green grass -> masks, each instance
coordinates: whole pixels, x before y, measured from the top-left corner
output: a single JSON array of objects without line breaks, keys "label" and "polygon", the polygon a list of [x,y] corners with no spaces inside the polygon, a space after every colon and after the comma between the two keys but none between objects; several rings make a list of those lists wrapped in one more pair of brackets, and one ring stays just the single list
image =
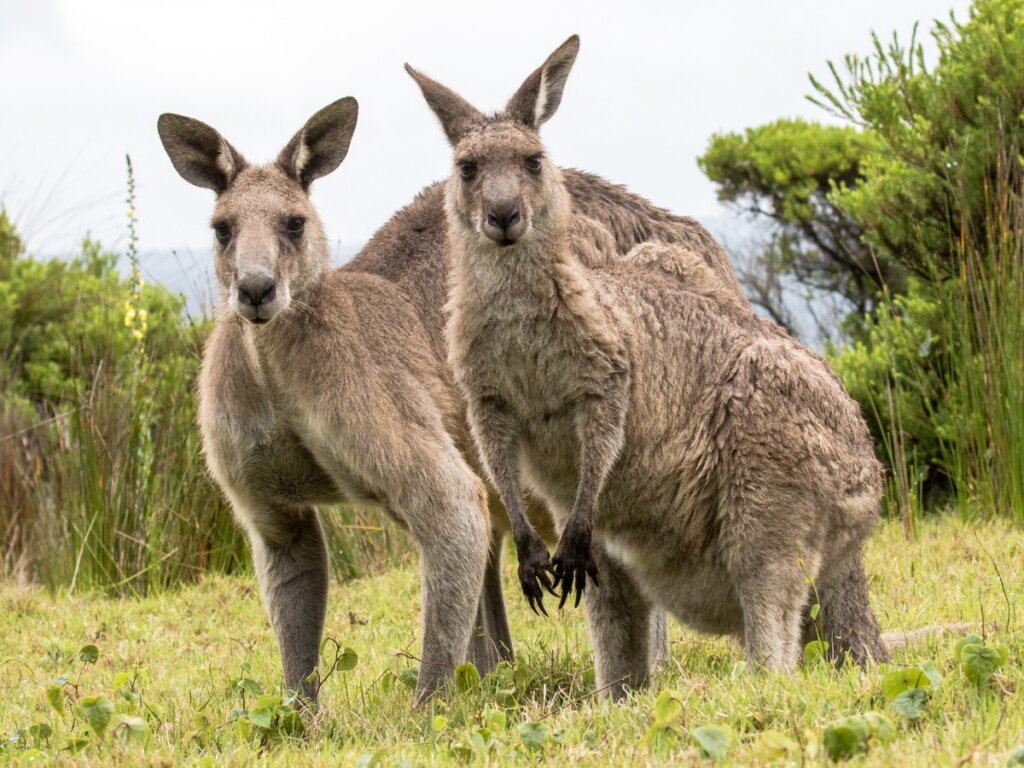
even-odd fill
[{"label": "green grass", "polygon": [[[359,655],[354,670],[334,673],[325,684],[322,708],[299,739],[271,739],[262,744],[245,721],[231,723],[233,708],[243,708],[240,690],[231,680],[246,676],[273,690],[281,677],[276,648],[252,578],[213,576],[175,592],[140,598],[112,598],[0,586],[0,692],[0,729],[6,735],[23,728],[25,742],[31,748],[30,725],[46,722],[55,734],[40,743],[40,760],[83,765],[356,765],[361,758],[378,754],[380,765],[438,765],[468,759],[462,751],[493,737],[487,763],[616,765],[656,763],[697,764],[702,759],[690,732],[704,725],[728,726],[734,737],[722,764],[762,765],[762,731],[775,730],[804,745],[787,760],[791,765],[828,763],[820,745],[824,727],[844,716],[879,710],[894,722],[898,734],[889,746],[874,744],[856,765],[1002,765],[1024,738],[1024,635],[1016,619],[1024,594],[1019,564],[1024,558],[1024,531],[996,521],[970,526],[950,516],[919,520],[917,539],[908,543],[895,520],[881,525],[866,553],[873,601],[886,630],[967,621],[1010,652],[1009,660],[981,695],[964,676],[952,650],[957,638],[931,637],[896,655],[895,665],[934,661],[945,678],[916,724],[901,718],[880,692],[886,667],[836,670],[816,663],[788,676],[756,674],[735,668],[744,656],[735,641],[698,635],[673,623],[670,664],[656,674],[652,686],[621,705],[595,700],[590,653],[580,612],[566,611],[549,619],[532,615],[514,589],[512,562],[505,573],[519,665],[484,678],[478,686],[414,711],[406,680],[419,646],[418,570],[412,562],[379,575],[333,585],[326,633]],[[144,720],[149,734],[137,745],[108,732],[76,754],[61,750],[69,736],[89,734],[83,720],[53,713],[45,689],[63,674],[79,687],[74,696],[107,695],[119,711]],[[683,707],[672,722],[681,734],[675,746],[656,753],[645,741],[660,690],[679,691]],[[546,745],[531,754],[522,743],[518,725],[538,721],[551,730]],[[32,755],[13,740],[0,747],[0,764],[20,762]],[[78,661],[79,648],[92,643],[100,650],[95,665]],[[134,687],[118,674],[138,672]]]}]

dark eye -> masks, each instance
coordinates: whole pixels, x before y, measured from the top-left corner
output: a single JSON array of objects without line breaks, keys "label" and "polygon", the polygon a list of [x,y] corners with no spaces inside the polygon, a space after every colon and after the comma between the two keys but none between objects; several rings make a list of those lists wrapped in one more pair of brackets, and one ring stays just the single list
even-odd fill
[{"label": "dark eye", "polygon": [[528,171],[534,174],[539,174],[542,166],[542,159],[540,155],[532,155],[534,156],[527,157],[525,161],[525,165]]},{"label": "dark eye", "polygon": [[230,225],[226,222],[221,221],[214,224],[214,229],[216,237],[221,244],[226,244],[230,241],[232,234]]},{"label": "dark eye", "polygon": [[304,229],[305,219],[301,217],[289,217],[286,227],[286,230],[289,235],[294,237],[295,236],[301,235]]},{"label": "dark eye", "polygon": [[467,181],[471,180],[475,177],[477,170],[477,164],[471,161],[460,161],[458,164],[462,179]]}]

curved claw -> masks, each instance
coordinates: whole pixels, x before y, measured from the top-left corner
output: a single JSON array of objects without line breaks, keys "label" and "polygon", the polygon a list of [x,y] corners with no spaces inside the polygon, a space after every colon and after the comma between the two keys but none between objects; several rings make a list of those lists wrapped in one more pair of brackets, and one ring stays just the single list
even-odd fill
[{"label": "curved claw", "polygon": [[554,569],[549,565],[547,565],[542,573],[544,579],[541,579],[541,583],[548,592],[554,597],[558,597],[558,594],[555,589],[558,583],[558,577]]},{"label": "curved claw", "polygon": [[535,614],[539,615],[542,614],[547,617],[548,614],[543,604],[542,595],[543,593],[538,589],[535,594],[527,594],[528,603]]},{"label": "curved claw", "polygon": [[574,573],[572,569],[568,569],[562,572],[561,577],[562,590],[559,605],[559,611],[563,608],[567,600],[573,589]]}]

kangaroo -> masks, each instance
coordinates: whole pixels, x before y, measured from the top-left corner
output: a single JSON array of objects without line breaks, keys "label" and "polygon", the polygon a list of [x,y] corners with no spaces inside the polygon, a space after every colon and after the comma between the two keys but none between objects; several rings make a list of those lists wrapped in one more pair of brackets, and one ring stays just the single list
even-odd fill
[{"label": "kangaroo", "polygon": [[[645,243],[621,258],[602,224],[574,209],[562,172],[548,159],[537,129],[555,113],[578,48],[573,36],[524,82],[502,112],[488,118],[442,86],[407,66],[449,137],[456,163],[446,186],[446,215],[450,232],[449,358],[483,463],[513,523],[526,582],[545,584],[551,568],[564,601],[573,592],[583,597],[595,658],[597,688],[616,698],[646,681],[649,663],[647,626],[654,605],[703,631],[739,636],[755,665],[787,670],[796,665],[803,638],[813,631],[808,610],[813,579],[821,609],[821,630],[836,658],[887,660],[888,653],[868,601],[860,548],[879,514],[882,472],[861,413],[825,362],[733,297],[699,254],[681,244]],[[539,536],[522,532],[530,527],[521,505],[521,483],[551,509],[561,536],[551,562]]]},{"label": "kangaroo", "polygon": [[[424,618],[422,664],[415,698],[422,703],[450,677],[454,665],[467,655],[483,673],[514,654],[501,583],[502,543],[512,525],[493,492],[481,503],[479,462],[459,394],[448,367],[444,311],[450,258],[444,215],[444,184],[430,185],[386,223],[351,262],[331,270],[323,228],[309,197],[311,182],[337,168],[347,152],[357,117],[356,101],[345,99],[316,114],[270,165],[252,166],[214,129],[195,119],[165,113],[157,122],[160,136],[175,168],[187,182],[215,191],[214,256],[221,300],[204,354],[199,386],[200,424],[208,466],[250,541],[262,595],[278,642],[287,686],[317,699],[317,658],[327,601],[327,557],[315,506],[352,498],[375,501],[410,530],[421,551]],[[699,255],[735,302],[747,303],[724,252],[697,221],[672,214],[592,174],[566,169],[563,177],[576,208],[606,225],[616,251],[625,254],[633,245],[653,239],[685,245]],[[655,660],[668,658],[664,614],[654,614],[648,627]],[[530,521],[555,541],[547,512],[536,503],[526,505]],[[537,579],[531,604],[544,610]],[[486,554],[482,585],[479,576],[481,548]]]},{"label": "kangaroo", "polygon": [[251,165],[216,131],[200,121],[172,114],[161,115],[157,128],[174,167],[185,180],[217,192],[213,220],[216,272],[222,297],[204,353],[198,387],[200,429],[209,470],[230,501],[236,519],[247,533],[261,591],[280,648],[286,685],[315,700],[318,692],[317,665],[328,590],[327,553],[315,506],[350,499],[372,499],[410,530],[422,554],[423,651],[416,695],[422,701],[442,686],[466,655],[488,558],[489,520],[487,492],[454,440],[462,416],[444,366],[437,363],[431,336],[411,302],[393,282],[367,273],[329,268],[329,251],[323,227],[309,197],[310,183],[335,169],[346,155],[357,120],[357,101],[346,97],[314,114],[271,164]]}]

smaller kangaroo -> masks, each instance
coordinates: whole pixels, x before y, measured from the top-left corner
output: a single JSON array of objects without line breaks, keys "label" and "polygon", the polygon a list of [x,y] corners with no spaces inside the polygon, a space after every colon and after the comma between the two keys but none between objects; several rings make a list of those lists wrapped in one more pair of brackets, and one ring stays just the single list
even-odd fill
[{"label": "smaller kangaroo", "polygon": [[[738,301],[695,253],[677,245],[646,243],[617,258],[601,224],[574,213],[561,173],[546,153],[537,131],[556,111],[579,46],[573,36],[526,80],[501,113],[487,118],[449,90],[408,67],[448,134],[456,162],[445,193],[451,244],[449,357],[481,455],[515,527],[524,525],[520,481],[551,508],[561,535],[552,563],[564,599],[584,595],[599,687],[617,698],[647,679],[646,626],[653,603],[702,631],[740,636],[752,663],[786,671],[796,664],[804,638],[815,634],[808,613],[813,579],[821,608],[820,629],[837,659],[848,653],[858,662],[889,657],[867,597],[860,547],[878,517],[882,474],[862,416],[826,363]],[[519,552],[541,584],[549,566],[543,545],[535,535]]]},{"label": "smaller kangaroo", "polygon": [[170,114],[160,116],[157,129],[173,165],[186,182],[214,190],[215,265],[222,298],[203,357],[199,386],[199,420],[208,467],[231,503],[235,517],[247,533],[264,602],[279,644],[287,687],[316,699],[319,648],[327,606],[328,562],[316,506],[354,498],[374,501],[410,530],[422,553],[423,647],[416,699],[423,702],[447,681],[466,655],[482,589],[489,544],[488,492],[453,441],[464,419],[444,362],[433,353],[434,340],[408,296],[393,282],[366,272],[332,268],[324,229],[308,195],[312,182],[334,170],[345,158],[357,120],[357,101],[345,97],[314,114],[270,165],[250,165],[217,131],[198,120]]}]

